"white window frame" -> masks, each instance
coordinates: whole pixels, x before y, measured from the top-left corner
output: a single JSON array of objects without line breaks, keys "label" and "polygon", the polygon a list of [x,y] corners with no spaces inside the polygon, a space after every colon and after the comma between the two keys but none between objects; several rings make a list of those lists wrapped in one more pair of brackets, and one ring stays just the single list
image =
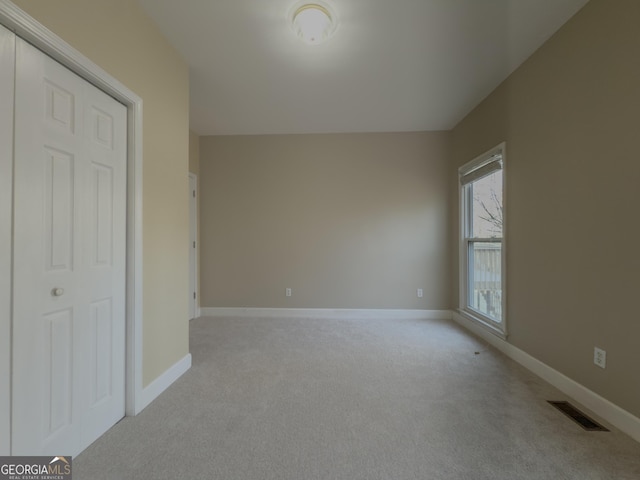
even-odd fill
[{"label": "white window frame", "polygon": [[[503,142],[459,168],[458,173],[459,202],[460,204],[459,221],[459,305],[458,312],[465,317],[502,338],[507,338],[506,291],[506,173],[506,143]],[[498,322],[470,306],[468,294],[469,290],[469,250],[470,238],[474,242],[501,243],[501,279],[502,293],[501,297],[502,319]],[[473,199],[468,193],[467,185],[476,180],[468,180],[486,169],[490,170],[493,168],[502,170],[503,216],[503,226],[502,239],[490,238],[474,238],[469,235],[470,227],[470,220],[467,214],[473,207]],[[497,167],[498,161],[502,167]]]}]

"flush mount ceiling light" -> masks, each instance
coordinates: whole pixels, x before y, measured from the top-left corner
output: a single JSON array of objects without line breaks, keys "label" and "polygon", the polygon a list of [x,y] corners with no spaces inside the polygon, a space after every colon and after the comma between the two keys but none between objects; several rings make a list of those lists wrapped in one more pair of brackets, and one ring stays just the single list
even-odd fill
[{"label": "flush mount ceiling light", "polygon": [[337,26],[337,17],[334,10],[328,3],[321,1],[316,1],[312,3],[300,2],[296,3],[290,13],[289,20],[294,31],[298,37],[308,44],[313,45],[319,44],[329,39],[335,33]]}]

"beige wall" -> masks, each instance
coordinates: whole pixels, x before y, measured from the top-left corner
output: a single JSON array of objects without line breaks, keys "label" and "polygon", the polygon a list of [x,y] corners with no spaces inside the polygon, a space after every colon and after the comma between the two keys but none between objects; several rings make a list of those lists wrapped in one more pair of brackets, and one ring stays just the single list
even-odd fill
[{"label": "beige wall", "polygon": [[[403,134],[294,135],[268,136],[201,137],[201,298],[203,307],[374,308],[406,308],[449,309],[449,239],[447,230],[449,201],[446,160],[448,133],[409,133]],[[416,288],[424,288],[424,299],[417,299]],[[285,298],[285,287],[293,288],[293,297]]]},{"label": "beige wall", "polygon": [[[507,153],[508,317],[511,343],[635,415],[640,417],[640,384],[638,378],[640,326],[637,297],[640,280],[640,228],[637,211],[640,182],[640,76],[638,21],[640,17],[640,3],[636,0],[593,0],[454,130],[451,186],[458,166],[506,139]],[[604,371],[593,364],[593,349],[596,345],[607,350],[607,367]],[[457,197],[451,226],[457,239]],[[457,275],[453,276],[454,306],[457,302]],[[455,252],[453,271],[458,272]]]},{"label": "beige wall", "polygon": [[184,291],[188,276],[188,154],[189,142],[188,119],[188,67],[139,8],[134,0],[54,0],[40,1],[16,0],[16,4],[143,98],[143,150],[143,249],[144,286],[143,353],[143,383],[148,384],[188,353],[187,295],[178,296],[174,293]]}]

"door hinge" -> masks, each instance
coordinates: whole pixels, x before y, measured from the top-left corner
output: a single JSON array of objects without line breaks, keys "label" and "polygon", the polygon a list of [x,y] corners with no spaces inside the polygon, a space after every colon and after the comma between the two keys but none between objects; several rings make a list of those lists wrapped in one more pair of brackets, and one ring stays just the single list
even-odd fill
[{"label": "door hinge", "polygon": [[193,248],[196,248],[196,243],[197,242],[193,241]]},{"label": "door hinge", "polygon": [[196,191],[194,190],[193,189],[192,194],[193,198],[197,197],[196,196]]},{"label": "door hinge", "polygon": [[196,292],[193,292],[193,297],[195,301],[196,298]]}]

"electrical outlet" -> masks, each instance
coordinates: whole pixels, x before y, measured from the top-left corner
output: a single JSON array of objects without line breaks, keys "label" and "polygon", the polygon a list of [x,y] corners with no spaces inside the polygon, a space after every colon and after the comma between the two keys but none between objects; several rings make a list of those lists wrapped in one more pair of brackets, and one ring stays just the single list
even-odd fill
[{"label": "electrical outlet", "polygon": [[423,298],[423,290],[422,288],[418,288],[417,291],[417,297],[419,298]]},{"label": "electrical outlet", "polygon": [[604,369],[606,366],[606,351],[597,347],[594,347],[594,364]]},{"label": "electrical outlet", "polygon": [[292,295],[292,289],[290,288],[286,288],[285,293],[286,297],[291,297]]}]

